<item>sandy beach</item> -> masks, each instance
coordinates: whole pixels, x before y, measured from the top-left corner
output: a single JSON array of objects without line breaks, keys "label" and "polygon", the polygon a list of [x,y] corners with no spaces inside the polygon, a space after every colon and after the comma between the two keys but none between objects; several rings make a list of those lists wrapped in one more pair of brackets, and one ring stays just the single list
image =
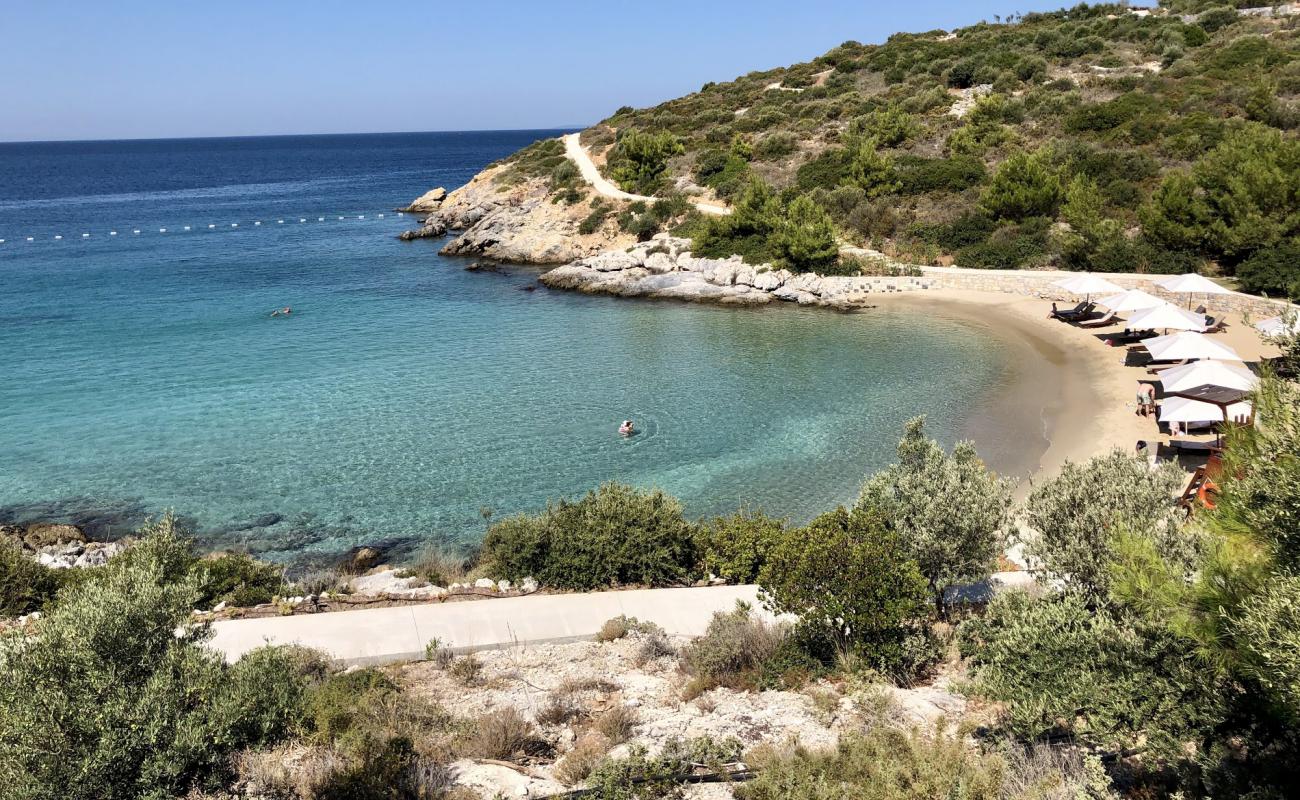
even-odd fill
[{"label": "sandy beach", "polygon": [[[1143,367],[1125,366],[1126,347],[1109,347],[1102,337],[1123,328],[1122,324],[1096,329],[1079,328],[1047,317],[1051,301],[1035,297],[965,290],[934,289],[920,292],[883,295],[877,298],[879,309],[907,309],[969,325],[972,330],[1000,341],[1010,351],[1013,374],[1008,376],[1006,388],[984,402],[964,429],[992,466],[1020,479],[1017,497],[1027,494],[1036,480],[1056,474],[1067,461],[1081,462],[1114,448],[1133,453],[1137,440],[1168,442],[1153,418],[1137,415],[1135,399],[1139,381],[1153,381]],[[1249,363],[1277,354],[1237,315],[1228,315],[1226,330],[1212,336],[1234,348]]]}]

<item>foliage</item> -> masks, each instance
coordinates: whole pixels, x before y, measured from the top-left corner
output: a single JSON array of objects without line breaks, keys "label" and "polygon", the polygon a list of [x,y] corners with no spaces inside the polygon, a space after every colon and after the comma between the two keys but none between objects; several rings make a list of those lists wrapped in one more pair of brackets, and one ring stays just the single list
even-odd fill
[{"label": "foliage", "polygon": [[25,554],[20,546],[0,537],[0,618],[16,616],[40,610],[43,605],[53,599],[60,586],[60,577],[56,570],[40,564]]},{"label": "foliage", "polygon": [[732,612],[715,612],[703,636],[692,641],[681,652],[682,663],[689,674],[709,680],[713,685],[727,685],[737,688],[744,685],[754,686],[759,682],[752,678],[781,648],[789,633],[786,627],[768,622],[753,614],[751,607],[739,602]]},{"label": "foliage", "polygon": [[1300,239],[1291,239],[1277,246],[1257,251],[1236,268],[1236,275],[1242,290],[1300,301]]},{"label": "foliage", "polygon": [[705,567],[710,573],[734,583],[746,584],[755,582],[771,548],[779,541],[785,529],[784,521],[768,517],[760,511],[752,512],[741,510],[729,516],[715,518],[701,528],[700,539]]},{"label": "foliage", "polygon": [[654,586],[679,585],[695,575],[698,561],[694,527],[684,519],[680,502],[658,490],[643,492],[622,484],[608,482],[576,502],[565,500],[549,504],[545,511],[536,515],[521,514],[492,524],[483,543],[482,558],[497,573],[517,582],[530,575],[548,586],[584,590],[630,584]]},{"label": "foliage", "polygon": [[806,195],[800,195],[789,204],[772,237],[772,246],[780,265],[796,272],[823,272],[837,261],[839,252],[834,226],[829,215]]},{"label": "foliage", "polygon": [[672,796],[696,763],[717,767],[740,758],[741,745],[736,739],[728,739],[718,742],[706,738],[686,740],[669,739],[656,756],[651,757],[643,746],[634,745],[626,758],[606,760],[589,776],[586,796],[601,800],[655,800]]},{"label": "foliage", "polygon": [[680,142],[672,133],[645,133],[635,130],[621,132],[608,157],[608,168],[611,178],[625,191],[642,194],[652,194],[660,188],[669,158],[684,151]]},{"label": "foliage", "polygon": [[596,640],[602,642],[608,642],[620,639],[634,632],[644,634],[662,633],[663,629],[655,623],[646,621],[644,622],[634,617],[629,617],[625,615],[620,615],[605,622],[596,636]]},{"label": "foliage", "polygon": [[848,174],[849,180],[855,185],[863,189],[868,197],[874,197],[895,192],[903,185],[898,179],[894,168],[893,159],[879,150],[879,142],[873,138],[865,138],[851,152]]},{"label": "foliage", "polygon": [[920,132],[920,127],[913,116],[899,108],[891,106],[883,109],[877,109],[852,121],[848,130],[848,137],[873,140],[880,146],[889,148],[898,147],[906,143]]},{"label": "foliage", "polygon": [[947,590],[958,583],[974,583],[990,576],[1011,524],[1011,482],[989,473],[970,442],[959,442],[949,456],[937,442],[924,436],[924,416],[910,420],[897,447],[898,462],[870,477],[863,487],[857,509],[877,514],[891,530],[898,532],[928,584],[932,600],[942,614]]},{"label": "foliage", "polygon": [[993,217],[1018,221],[1033,217],[1054,217],[1061,195],[1059,180],[1047,165],[1045,154],[1020,152],[1013,155],[1000,165],[981,197],[981,207]]},{"label": "foliage", "polygon": [[1007,591],[996,596],[984,616],[964,622],[959,633],[960,647],[975,668],[973,688],[976,693],[1007,704],[1006,729],[1026,739],[1064,735],[1076,736],[1090,745],[1113,749],[1130,747],[1142,740],[1162,755],[1176,757],[1185,741],[1199,737],[1219,711],[1214,682],[1205,675],[1191,650],[1157,627],[1138,624],[1109,612],[1090,609],[1080,595],[1068,593],[1037,599],[1021,591]]},{"label": "foliage", "polygon": [[1116,535],[1123,531],[1153,538],[1164,553],[1188,562],[1193,543],[1190,535],[1180,531],[1175,523],[1172,495],[1183,479],[1181,471],[1169,464],[1152,471],[1146,461],[1115,450],[1082,464],[1067,462],[1060,474],[1036,487],[1026,501],[1025,522],[1036,534],[1026,543],[1029,554],[1040,561],[1053,578],[1064,581],[1069,587],[1096,599],[1106,597],[1109,581],[1108,570],[1115,557]]},{"label": "foliage", "polygon": [[233,666],[225,665],[218,654],[203,647],[206,629],[184,626],[199,595],[198,581],[189,573],[189,544],[178,536],[171,516],[145,527],[141,541],[60,598],[30,637],[10,631],[0,643],[0,796],[30,798],[138,798],[182,795],[191,788],[213,788],[228,775],[230,754],[243,747],[273,742],[287,734],[297,721],[304,684],[290,651],[267,649],[248,654]]},{"label": "foliage", "polygon": [[769,555],[758,576],[768,607],[775,612],[799,615],[801,625],[830,641],[841,651],[858,653],[875,668],[894,675],[917,667],[907,661],[908,638],[918,635],[917,623],[924,618],[928,595],[926,583],[901,536],[888,528],[878,516],[859,510],[838,509],[815,518],[806,528],[789,529]]},{"label": "foliage", "polygon": [[948,158],[927,159],[910,156],[896,159],[894,164],[899,183],[898,192],[905,195],[914,195],[935,192],[959,192],[982,183],[987,175],[983,161],[969,156],[955,156]]},{"label": "foliage", "polygon": [[199,607],[210,607],[222,601],[241,608],[271,602],[274,596],[280,594],[284,585],[283,567],[259,561],[244,553],[221,553],[214,556],[199,560],[193,569],[200,577],[200,588]]}]

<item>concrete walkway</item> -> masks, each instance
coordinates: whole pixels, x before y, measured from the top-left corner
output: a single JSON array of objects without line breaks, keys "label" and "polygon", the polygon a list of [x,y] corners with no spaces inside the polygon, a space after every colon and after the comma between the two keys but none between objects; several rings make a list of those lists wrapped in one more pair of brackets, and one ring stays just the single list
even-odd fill
[{"label": "concrete walkway", "polygon": [[[652,203],[656,202],[657,198],[629,193],[622,190],[603,176],[591,158],[586,148],[580,144],[580,133],[572,133],[562,137],[565,146],[566,156],[578,166],[581,175],[599,194],[614,199]],[[731,213],[730,208],[721,205],[699,202],[695,202],[691,204],[702,213],[716,215],[726,215]]]},{"label": "concrete walkway", "polygon": [[592,638],[606,621],[621,614],[656,623],[671,635],[701,636],[715,612],[732,610],[739,599],[758,607],[758,588],[753,585],[614,591],[579,594],[538,595],[476,601],[457,602],[215,622],[210,645],[231,661],[264,644],[298,644],[319,649],[346,664],[376,664],[423,657],[427,643],[434,638],[457,651],[503,648],[514,645],[572,641]]}]

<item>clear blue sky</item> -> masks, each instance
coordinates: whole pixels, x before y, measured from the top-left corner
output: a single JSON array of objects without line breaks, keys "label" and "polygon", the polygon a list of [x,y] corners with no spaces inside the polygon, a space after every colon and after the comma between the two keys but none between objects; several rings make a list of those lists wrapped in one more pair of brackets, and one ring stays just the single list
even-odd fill
[{"label": "clear blue sky", "polygon": [[841,0],[690,2],[444,0],[440,2],[374,2],[331,0],[194,0],[4,0],[2,18],[0,141],[27,140],[558,127],[591,124],[621,105],[647,106],[697,89],[704,82],[810,59],[847,39],[879,43],[892,32],[950,28],[1013,12],[1056,8],[1074,1],[970,0]]}]

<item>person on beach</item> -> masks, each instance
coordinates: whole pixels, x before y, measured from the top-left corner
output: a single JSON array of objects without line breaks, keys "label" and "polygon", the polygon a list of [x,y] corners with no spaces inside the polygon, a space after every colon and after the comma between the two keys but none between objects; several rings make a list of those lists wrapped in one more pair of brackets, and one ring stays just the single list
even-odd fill
[{"label": "person on beach", "polygon": [[291,308],[287,306],[280,309],[274,310],[270,315],[271,317],[282,316],[289,316],[291,313]]},{"label": "person on beach", "polygon": [[619,429],[619,434],[626,437],[631,436],[635,434],[635,429],[632,420],[624,420]]}]

